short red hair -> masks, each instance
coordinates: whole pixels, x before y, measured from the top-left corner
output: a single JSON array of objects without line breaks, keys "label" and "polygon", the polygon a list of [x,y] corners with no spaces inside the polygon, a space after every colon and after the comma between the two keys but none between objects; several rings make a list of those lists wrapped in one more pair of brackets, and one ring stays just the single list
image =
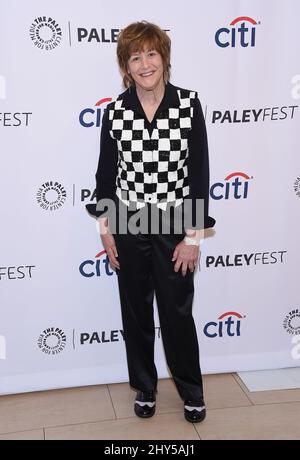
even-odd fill
[{"label": "short red hair", "polygon": [[135,83],[128,71],[128,61],[132,53],[143,51],[146,47],[150,50],[156,50],[161,55],[164,68],[164,79],[166,84],[170,79],[170,72],[171,66],[170,61],[171,41],[166,32],[156,25],[145,21],[131,23],[126,28],[122,30],[118,36],[117,45],[117,56],[120,70],[122,74],[124,88],[127,88]]}]

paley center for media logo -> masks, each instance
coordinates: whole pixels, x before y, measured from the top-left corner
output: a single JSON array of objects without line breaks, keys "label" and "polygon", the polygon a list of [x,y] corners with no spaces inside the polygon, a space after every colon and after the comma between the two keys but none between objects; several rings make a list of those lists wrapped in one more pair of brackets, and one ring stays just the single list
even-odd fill
[{"label": "paley center for media logo", "polygon": [[[75,351],[77,347],[82,347],[98,345],[103,345],[124,342],[124,333],[123,329],[118,328],[114,329],[92,330],[81,330],[77,331],[73,328],[73,341],[70,340],[70,344]],[[66,349],[67,341],[67,337],[64,331],[58,327],[49,327],[42,332],[39,337],[37,343],[38,347],[43,354],[50,356],[54,356],[59,354]],[[0,359],[6,359],[6,344],[4,336],[0,336]],[[161,330],[160,326],[155,326],[155,336],[157,339],[161,339]]]},{"label": "paley center for media logo", "polygon": [[105,276],[111,276],[116,273],[110,269],[110,264],[108,256],[106,250],[102,250],[97,254],[94,259],[89,259],[85,260],[81,263],[79,267],[79,271],[82,276],[86,278],[91,278]]},{"label": "paley center for media logo", "polygon": [[283,323],[283,326],[286,332],[292,335],[299,335],[300,333],[300,308],[296,308],[292,310],[285,316]]},{"label": "paley center for media logo", "polygon": [[223,27],[217,30],[215,34],[215,41],[217,45],[222,48],[242,46],[240,47],[254,47],[256,44],[256,26],[261,23],[248,16],[239,16],[231,21],[228,27]]},{"label": "paley center for media logo", "polygon": [[299,198],[300,196],[300,176],[298,176],[295,181],[294,184],[294,191]]},{"label": "paley center for media logo", "polygon": [[40,16],[34,19],[30,27],[30,37],[36,47],[40,49],[48,51],[57,48],[61,42],[62,38],[62,30],[60,26],[54,18],[47,16]]},{"label": "paley center for media logo", "polygon": [[203,331],[206,337],[210,338],[235,337],[239,337],[241,334],[241,328],[242,320],[246,318],[239,313],[234,311],[229,311],[220,315],[217,319],[217,321],[210,321],[205,324]]},{"label": "paley center for media logo", "polygon": [[66,191],[62,184],[56,181],[49,181],[42,184],[39,188],[36,196],[37,202],[41,208],[47,211],[52,211],[60,209],[66,201],[67,195]]},{"label": "paley center for media logo", "polygon": [[95,105],[95,109],[94,107],[89,107],[82,110],[79,115],[79,122],[83,127],[87,128],[96,127],[100,127],[104,110],[103,105],[108,103],[112,101],[112,97],[101,98]]},{"label": "paley center for media logo", "polygon": [[39,348],[44,354],[49,355],[56,355],[60,353],[65,349],[67,341],[66,335],[62,329],[57,327],[49,327],[42,332],[39,337],[37,342]]}]

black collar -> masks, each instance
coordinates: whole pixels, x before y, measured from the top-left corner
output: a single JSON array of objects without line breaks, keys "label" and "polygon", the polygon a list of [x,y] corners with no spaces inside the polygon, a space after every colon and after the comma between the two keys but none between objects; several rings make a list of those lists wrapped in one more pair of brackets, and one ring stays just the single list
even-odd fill
[{"label": "black collar", "polygon": [[[130,86],[127,90],[118,97],[119,100],[122,99],[122,105],[124,108],[128,108],[143,115],[144,115],[144,111],[141,105],[139,98],[138,98],[135,86]],[[165,92],[162,100],[158,109],[157,108],[156,116],[160,112],[166,109],[173,107],[180,107],[180,102],[176,87],[169,82],[165,86]]]}]

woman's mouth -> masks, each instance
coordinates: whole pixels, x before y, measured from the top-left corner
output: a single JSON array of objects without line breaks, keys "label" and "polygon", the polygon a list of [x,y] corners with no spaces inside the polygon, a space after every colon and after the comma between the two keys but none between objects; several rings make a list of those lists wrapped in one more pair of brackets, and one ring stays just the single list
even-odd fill
[{"label": "woman's mouth", "polygon": [[139,75],[143,77],[148,77],[152,75],[154,72],[155,71],[151,71],[149,72],[145,72],[141,74]]}]

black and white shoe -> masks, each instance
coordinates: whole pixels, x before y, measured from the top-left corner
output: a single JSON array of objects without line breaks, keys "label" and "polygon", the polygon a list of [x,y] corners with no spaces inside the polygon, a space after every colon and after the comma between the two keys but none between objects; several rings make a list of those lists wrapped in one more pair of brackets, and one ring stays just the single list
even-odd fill
[{"label": "black and white shoe", "polygon": [[184,411],[185,419],[190,422],[192,423],[196,423],[201,422],[205,419],[206,415],[206,409],[205,404],[203,400],[196,401],[186,400],[184,403]]},{"label": "black and white shoe", "polygon": [[156,400],[156,391],[154,390],[151,390],[147,391],[138,391],[136,397],[134,405],[134,409],[135,413],[138,417],[144,418],[148,418],[153,416],[155,412]]}]

